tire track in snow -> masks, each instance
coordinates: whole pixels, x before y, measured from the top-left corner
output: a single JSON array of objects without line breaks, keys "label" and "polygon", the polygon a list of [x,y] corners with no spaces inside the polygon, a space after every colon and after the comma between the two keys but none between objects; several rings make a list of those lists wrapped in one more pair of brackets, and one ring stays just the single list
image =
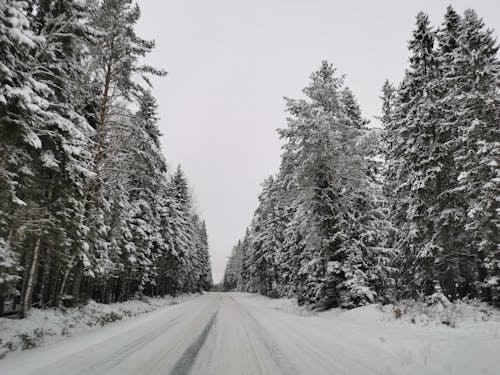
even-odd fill
[{"label": "tire track in snow", "polygon": [[286,357],[275,341],[273,340],[270,332],[258,322],[248,309],[231,296],[230,299],[238,308],[242,315],[246,316],[253,327],[254,330],[258,335],[262,343],[268,352],[270,356],[283,375],[298,375],[298,371]]},{"label": "tire track in snow", "polygon": [[205,342],[210,331],[214,323],[217,316],[217,312],[215,312],[210,319],[204,328],[202,332],[198,337],[195,342],[188,347],[181,357],[176,363],[173,368],[169,373],[169,375],[187,375],[194,364],[196,358],[200,350]]},{"label": "tire track in snow", "polygon": [[[107,358],[91,365],[84,370],[79,372],[78,375],[90,375],[102,373],[110,370],[122,362],[126,358],[136,351],[142,348],[145,343],[152,341],[163,334],[167,330],[181,320],[184,314],[179,314],[165,324],[151,332],[147,332],[147,333],[129,343],[126,344],[121,347],[113,354],[111,358]],[[81,353],[77,353],[74,355],[78,356]]]}]

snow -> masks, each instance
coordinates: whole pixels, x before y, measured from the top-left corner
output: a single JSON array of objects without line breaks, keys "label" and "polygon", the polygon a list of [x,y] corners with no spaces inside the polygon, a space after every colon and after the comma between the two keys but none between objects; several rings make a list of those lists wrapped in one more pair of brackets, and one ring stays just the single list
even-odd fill
[{"label": "snow", "polygon": [[16,196],[12,196],[12,202],[17,205],[21,206],[25,206],[27,205],[26,202],[25,202],[17,197]]},{"label": "snow", "polygon": [[56,169],[59,167],[59,163],[55,157],[52,151],[48,150],[48,151],[43,152],[40,158],[42,163],[44,167],[51,169]]},{"label": "snow", "polygon": [[[34,42],[34,37],[30,35],[25,31],[24,32],[19,28],[15,27],[11,27],[8,31],[11,38],[15,40],[21,44],[25,44],[28,48],[34,48],[37,46]],[[10,18],[10,22],[16,26],[14,23],[16,23],[16,19],[14,18]]]},{"label": "snow", "polygon": [[[351,310],[336,309],[317,313],[298,306],[294,300],[286,299],[273,300],[259,295],[239,293],[209,293],[183,303],[158,309],[154,312],[94,329],[61,342],[24,352],[13,353],[0,363],[0,373],[17,374],[167,374],[312,374],[479,374],[496,374],[498,369],[498,349],[500,342],[500,322],[498,311],[476,302],[459,304],[457,310],[461,312],[455,328],[442,324],[422,306],[408,304],[400,306],[403,311],[401,319],[396,319],[392,306],[369,305]],[[408,319],[413,314],[426,314],[431,321],[411,323]]]},{"label": "snow", "polygon": [[114,321],[122,320],[187,300],[194,297],[188,295],[184,295],[179,297],[147,298],[140,300],[132,300],[120,303],[106,304],[100,304],[93,301],[79,308],[45,309],[32,309],[26,319],[19,319],[0,318],[0,357],[7,355],[9,351],[23,350],[60,341],[66,337],[78,334],[97,326],[101,327]]},{"label": "snow", "polygon": [[[396,305],[371,304],[348,310],[339,308],[316,312],[311,310],[305,306],[298,306],[296,299],[269,299],[265,297],[251,294],[247,294],[245,298],[263,300],[259,302],[275,310],[302,316],[314,316],[326,319],[334,319],[346,321],[384,322],[401,326],[440,327],[447,326],[464,328],[484,323],[486,325],[500,326],[500,310],[496,309],[485,303],[474,300],[468,301],[464,300],[444,305],[439,303],[432,305],[422,302],[407,300],[402,301]],[[401,318],[396,318],[395,313],[396,308],[401,312]]]},{"label": "snow", "polygon": [[30,130],[28,130],[25,135],[25,141],[30,145],[36,149],[40,149],[42,146],[41,140],[40,139],[35,133]]}]

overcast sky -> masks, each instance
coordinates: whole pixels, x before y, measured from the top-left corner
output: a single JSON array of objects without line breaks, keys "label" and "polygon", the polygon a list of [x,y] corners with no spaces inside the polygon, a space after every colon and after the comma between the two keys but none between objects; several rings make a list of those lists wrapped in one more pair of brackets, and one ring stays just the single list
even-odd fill
[{"label": "overcast sky", "polygon": [[500,31],[500,0],[419,1],[277,0],[177,0],[139,0],[143,16],[136,29],[142,37],[156,40],[157,48],[148,58],[148,62],[169,72],[168,77],[154,81],[154,93],[158,99],[164,150],[171,169],[180,163],[194,188],[196,204],[201,215],[207,222],[214,281],[218,282],[222,277],[227,257],[236,241],[241,238],[256,208],[261,183],[266,176],[279,170],[280,142],[275,129],[286,125],[282,96],[297,97],[313,72],[325,58],[335,65],[357,97],[365,117],[371,119],[380,112],[379,92],[385,77],[397,84],[407,64],[407,43],[418,11],[423,10],[429,14],[434,25],[440,24],[447,5],[451,3],[457,11],[472,7],[483,17],[488,27]]}]

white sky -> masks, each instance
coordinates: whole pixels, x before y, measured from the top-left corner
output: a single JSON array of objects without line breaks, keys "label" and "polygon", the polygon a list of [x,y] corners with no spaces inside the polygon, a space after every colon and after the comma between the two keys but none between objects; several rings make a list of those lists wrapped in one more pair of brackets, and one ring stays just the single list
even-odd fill
[{"label": "white sky", "polygon": [[148,63],[168,71],[168,77],[154,80],[154,93],[158,99],[164,150],[171,169],[180,163],[194,188],[196,203],[201,215],[207,221],[214,282],[221,281],[227,257],[249,223],[256,208],[261,183],[266,176],[279,170],[280,142],[274,129],[285,126],[285,118],[283,96],[297,97],[323,59],[327,59],[338,68],[338,73],[347,75],[346,82],[357,97],[365,117],[371,119],[380,112],[379,92],[385,77],[397,84],[407,64],[407,44],[418,11],[423,10],[429,14],[434,25],[440,24],[448,3],[460,12],[469,7],[476,9],[489,28],[500,30],[500,0],[414,1],[392,0],[363,1],[303,0],[138,0],[143,15],[136,29],[141,37],[156,40],[157,48],[147,59]]}]

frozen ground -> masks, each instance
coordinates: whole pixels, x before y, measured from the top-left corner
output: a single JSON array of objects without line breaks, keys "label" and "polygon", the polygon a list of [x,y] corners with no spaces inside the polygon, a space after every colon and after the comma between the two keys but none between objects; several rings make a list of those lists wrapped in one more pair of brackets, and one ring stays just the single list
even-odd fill
[{"label": "frozen ground", "polygon": [[370,306],[345,312],[334,310],[316,314],[296,306],[292,300],[270,300],[261,296],[233,293],[210,293],[180,304],[166,307],[125,321],[121,321],[71,337],[61,342],[23,352],[15,352],[0,362],[1,374],[161,374],[264,374],[268,375],[321,374],[497,374],[500,342],[500,322],[494,312],[462,311],[455,315],[455,328],[420,318],[423,312],[407,310],[401,319],[395,319],[392,310]]},{"label": "frozen ground", "polygon": [[179,303],[196,297],[196,295],[182,295],[177,297],[149,298],[109,304],[101,304],[91,301],[82,307],[61,309],[32,309],[27,319],[18,319],[0,318],[0,360],[12,351],[23,350],[60,341],[67,337],[77,335],[93,329],[98,329],[103,326],[119,320],[123,320],[167,306]]}]

